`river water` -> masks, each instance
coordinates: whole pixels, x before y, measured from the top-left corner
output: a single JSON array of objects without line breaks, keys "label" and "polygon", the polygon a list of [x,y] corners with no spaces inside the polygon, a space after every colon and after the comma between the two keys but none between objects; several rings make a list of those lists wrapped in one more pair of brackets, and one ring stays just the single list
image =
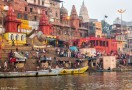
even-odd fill
[{"label": "river water", "polygon": [[100,72],[93,73],[90,75],[86,72],[85,74],[75,75],[70,75],[54,76],[36,77],[18,78],[0,78],[0,90],[132,90],[132,72],[112,72],[98,73]]}]

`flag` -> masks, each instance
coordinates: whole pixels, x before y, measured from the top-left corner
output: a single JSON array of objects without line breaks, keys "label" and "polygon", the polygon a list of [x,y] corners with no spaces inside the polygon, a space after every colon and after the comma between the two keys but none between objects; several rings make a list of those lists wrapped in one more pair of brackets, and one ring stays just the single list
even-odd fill
[{"label": "flag", "polygon": [[105,18],[108,18],[107,14],[106,16],[105,14]]}]

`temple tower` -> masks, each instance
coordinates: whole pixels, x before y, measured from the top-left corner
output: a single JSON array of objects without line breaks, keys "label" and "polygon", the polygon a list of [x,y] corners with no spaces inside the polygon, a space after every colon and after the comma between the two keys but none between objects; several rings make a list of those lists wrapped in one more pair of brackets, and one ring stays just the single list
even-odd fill
[{"label": "temple tower", "polygon": [[49,25],[49,21],[47,16],[46,15],[45,10],[43,10],[42,13],[42,15],[40,19],[39,26],[39,30],[43,32],[43,34],[47,35],[51,35],[52,33],[52,28],[50,23]]},{"label": "temple tower", "polygon": [[84,23],[87,22],[89,22],[89,17],[87,8],[84,3],[84,1],[83,1],[80,11],[79,16],[82,17]]},{"label": "temple tower", "polygon": [[61,23],[67,23],[68,21],[67,16],[68,18],[68,13],[67,9],[63,6],[63,2],[62,5],[62,7],[60,9],[60,15]]},{"label": "temple tower", "polygon": [[14,15],[14,11],[12,5],[10,4],[9,8],[6,18],[5,22],[6,20],[5,25],[6,32],[5,30],[6,34],[8,32],[12,32],[17,33],[18,31],[18,27],[21,23],[21,21],[17,19],[15,13]]},{"label": "temple tower", "polygon": [[26,34],[24,34],[20,32],[18,32],[18,26],[22,25],[21,24],[21,21],[17,19],[15,13],[14,15],[14,10],[11,4],[10,3],[9,8],[7,15],[5,19],[5,24],[4,22],[5,27],[5,31],[6,33],[4,35],[5,39],[8,40],[9,44],[14,45],[21,45],[26,44]]},{"label": "temple tower", "polygon": [[76,11],[75,5],[73,5],[70,17],[70,21],[71,27],[73,27],[77,29],[79,28],[79,18]]}]

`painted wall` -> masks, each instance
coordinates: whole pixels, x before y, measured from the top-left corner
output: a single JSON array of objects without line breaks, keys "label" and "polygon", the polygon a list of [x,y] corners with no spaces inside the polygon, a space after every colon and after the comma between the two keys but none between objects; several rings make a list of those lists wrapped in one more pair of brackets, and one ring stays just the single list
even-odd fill
[{"label": "painted wall", "polygon": [[12,41],[14,40],[15,45],[21,45],[26,44],[26,34],[16,33],[5,33],[4,36],[7,41],[8,39],[9,44],[12,45]]},{"label": "painted wall", "polygon": [[95,37],[102,37],[102,26],[101,22],[94,22],[95,26]]},{"label": "painted wall", "polygon": [[107,69],[106,70],[110,67],[110,69],[116,68],[116,57],[114,56],[103,56],[103,69]]},{"label": "painted wall", "polygon": [[32,27],[32,31],[33,29],[38,30],[39,22],[35,21],[29,21],[29,26]]}]

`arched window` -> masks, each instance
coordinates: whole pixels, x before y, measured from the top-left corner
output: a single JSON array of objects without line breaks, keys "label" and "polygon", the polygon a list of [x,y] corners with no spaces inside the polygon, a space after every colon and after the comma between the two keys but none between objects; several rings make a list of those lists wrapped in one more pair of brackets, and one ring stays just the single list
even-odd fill
[{"label": "arched window", "polygon": [[24,41],[24,36],[22,34],[21,39],[21,41]]},{"label": "arched window", "polygon": [[12,37],[9,39],[14,40],[14,35],[12,33],[10,37]]},{"label": "arched window", "polygon": [[58,13],[56,11],[56,17],[58,17]]},{"label": "arched window", "polygon": [[19,35],[17,34],[16,36],[16,40],[18,40],[19,39]]}]

